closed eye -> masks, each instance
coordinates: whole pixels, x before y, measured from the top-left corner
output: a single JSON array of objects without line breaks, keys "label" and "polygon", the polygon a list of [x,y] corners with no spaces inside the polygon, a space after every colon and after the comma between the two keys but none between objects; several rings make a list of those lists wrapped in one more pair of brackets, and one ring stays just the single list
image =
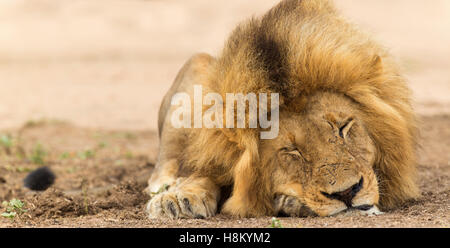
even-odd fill
[{"label": "closed eye", "polygon": [[306,160],[301,151],[296,148],[283,148],[282,150],[284,154],[290,155],[292,157],[296,159],[302,159],[303,161],[307,161]]},{"label": "closed eye", "polygon": [[328,125],[330,126],[332,130],[334,129],[334,125],[329,121],[327,121]]}]

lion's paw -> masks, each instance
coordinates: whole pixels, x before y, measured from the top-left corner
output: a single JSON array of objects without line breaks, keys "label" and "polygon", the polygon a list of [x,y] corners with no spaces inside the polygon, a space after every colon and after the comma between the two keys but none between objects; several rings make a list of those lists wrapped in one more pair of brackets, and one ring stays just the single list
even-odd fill
[{"label": "lion's paw", "polygon": [[150,219],[161,218],[169,218],[173,219],[190,218],[195,218],[200,219],[214,216],[217,210],[217,201],[212,197],[207,194],[196,194],[180,190],[181,191],[168,191],[154,196],[147,204],[147,211]]},{"label": "lion's paw", "polygon": [[313,211],[309,208],[297,198],[292,196],[282,195],[277,195],[274,200],[274,208],[277,213],[277,214],[292,217],[302,217],[313,216],[315,215]]}]

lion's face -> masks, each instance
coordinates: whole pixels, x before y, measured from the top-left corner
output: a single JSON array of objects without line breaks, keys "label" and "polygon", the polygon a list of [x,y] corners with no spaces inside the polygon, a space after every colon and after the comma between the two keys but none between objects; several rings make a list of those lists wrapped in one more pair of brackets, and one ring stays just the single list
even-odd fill
[{"label": "lion's face", "polygon": [[[349,209],[369,210],[378,203],[379,196],[376,176],[372,168],[375,158],[375,146],[359,117],[357,105],[345,97],[330,93],[321,93],[310,98],[306,110],[301,115],[280,111],[280,133],[277,139],[273,140],[262,141],[261,148],[261,154],[262,162],[270,164],[273,169],[272,180],[275,194],[293,196],[307,206],[307,212],[313,212],[320,216],[330,216]],[[297,213],[302,216],[309,213]]]}]

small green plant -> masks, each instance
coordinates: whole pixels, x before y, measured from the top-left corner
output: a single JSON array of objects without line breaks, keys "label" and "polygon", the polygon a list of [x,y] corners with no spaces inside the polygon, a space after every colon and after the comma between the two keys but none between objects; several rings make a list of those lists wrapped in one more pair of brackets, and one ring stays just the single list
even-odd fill
[{"label": "small green plant", "polygon": [[11,220],[15,218],[16,214],[16,212],[5,212],[1,214],[1,216],[7,218],[11,219]]},{"label": "small green plant", "polygon": [[108,144],[106,142],[102,141],[103,142],[99,142],[97,146],[98,149],[102,149],[107,147]]},{"label": "small green plant", "polygon": [[129,151],[125,153],[125,157],[128,159],[132,159],[134,156],[134,154],[130,151]]},{"label": "small green plant", "polygon": [[68,159],[72,156],[71,155],[69,152],[65,152],[60,155],[60,159],[64,160],[62,159]]},{"label": "small green plant", "polygon": [[81,183],[82,192],[83,198],[83,202],[85,214],[87,215],[89,214],[89,210],[88,193],[88,181],[85,179],[83,179]]},{"label": "small green plant", "polygon": [[11,154],[11,149],[13,145],[13,140],[11,136],[9,135],[1,135],[0,138],[0,146],[3,147],[3,148],[8,155]]},{"label": "small green plant", "polygon": [[283,227],[280,220],[274,217],[271,219],[271,223],[270,227],[273,228],[283,228]]},{"label": "small green plant", "polygon": [[23,126],[23,128],[31,128],[44,124],[45,121],[43,120],[28,120]]},{"label": "small green plant", "polygon": [[70,167],[66,169],[67,172],[71,174],[76,172],[78,169],[77,167]]},{"label": "small green plant", "polygon": [[155,195],[157,195],[164,192],[168,190],[170,186],[167,184],[163,184],[158,190],[157,192],[152,192],[150,193],[154,196]]},{"label": "small green plant", "polygon": [[60,125],[67,124],[66,122],[61,120],[51,119],[41,118],[43,119],[29,120],[23,125],[22,129],[32,128],[41,126],[46,125]]},{"label": "small green plant", "polygon": [[30,159],[32,163],[40,165],[44,165],[45,163],[45,159],[44,159],[47,154],[47,153],[42,146],[43,145],[37,144],[34,148],[31,154]]},{"label": "small green plant", "polygon": [[79,158],[84,160],[92,158],[95,156],[95,151],[93,150],[86,150],[82,152],[77,153]]},{"label": "small green plant", "polygon": [[19,166],[19,167],[16,168],[16,172],[24,173],[29,172],[30,172],[34,169],[32,168]]},{"label": "small green plant", "polygon": [[125,139],[132,140],[136,139],[138,137],[134,134],[129,132],[126,132],[123,134]]},{"label": "small green plant", "polygon": [[16,168],[11,165],[8,164],[3,167],[3,168],[10,172],[15,172],[16,170]]},{"label": "small green plant", "polygon": [[10,147],[8,148],[12,147],[13,143],[13,140],[11,136],[9,135],[1,135],[0,138],[0,145],[4,147]]},{"label": "small green plant", "polygon": [[116,160],[114,163],[115,166],[124,166],[125,164],[124,160],[119,159],[120,160]]},{"label": "small green plant", "polygon": [[1,214],[2,217],[8,218],[12,220],[17,216],[23,213],[27,212],[27,210],[23,208],[25,204],[21,201],[17,199],[13,199],[9,201],[10,202],[5,201],[1,204],[6,208],[6,211]]},{"label": "small green plant", "polygon": [[3,168],[10,172],[18,172],[20,173],[29,172],[33,170],[33,168],[19,166],[17,167],[7,164],[9,165],[5,165]]}]

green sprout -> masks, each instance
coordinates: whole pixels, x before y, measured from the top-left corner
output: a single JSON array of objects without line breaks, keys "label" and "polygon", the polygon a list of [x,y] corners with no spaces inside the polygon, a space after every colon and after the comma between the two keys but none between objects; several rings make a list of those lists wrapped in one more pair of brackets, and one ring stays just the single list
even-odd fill
[{"label": "green sprout", "polygon": [[90,214],[89,213],[89,209],[88,194],[88,181],[85,179],[83,179],[81,183],[82,192],[83,198],[84,210],[86,215]]},{"label": "green sprout", "polygon": [[271,219],[271,223],[270,227],[273,228],[283,228],[283,227],[280,220],[274,217]]},{"label": "green sprout", "polygon": [[32,168],[19,166],[19,167],[16,168],[16,172],[23,173],[30,172],[34,169]]},{"label": "green sprout", "polygon": [[1,214],[1,216],[7,218],[11,219],[11,220],[15,218],[16,214],[16,212],[5,212]]},{"label": "green sprout", "polygon": [[45,164],[44,158],[47,154],[45,150],[43,149],[42,145],[38,144],[37,144],[33,150],[31,155],[30,158],[30,159],[34,164],[43,165]]},{"label": "green sprout", "polygon": [[125,139],[132,140],[136,139],[138,137],[134,134],[129,132],[126,132],[123,134]]},{"label": "green sprout", "polygon": [[8,155],[11,154],[11,149],[13,145],[13,140],[11,136],[9,135],[1,135],[0,138],[0,146],[4,148],[5,151]]},{"label": "green sprout", "polygon": [[3,168],[10,172],[18,172],[20,173],[29,172],[33,170],[33,168],[19,166],[17,167],[7,164],[9,165],[5,165]]},{"label": "green sprout", "polygon": [[132,159],[134,156],[134,154],[130,151],[129,151],[125,153],[125,157],[128,159]]},{"label": "green sprout", "polygon": [[157,192],[152,192],[150,193],[154,196],[155,195],[157,195],[164,192],[168,190],[170,186],[167,184],[163,184],[158,190]]},{"label": "green sprout", "polygon": [[5,201],[1,204],[6,208],[6,211],[1,214],[1,216],[13,220],[16,216],[21,214],[27,212],[27,210],[23,208],[25,204],[21,201],[17,199],[13,199],[9,201],[10,202]]},{"label": "green sprout", "polygon": [[60,155],[60,159],[64,160],[65,159],[69,159],[71,155],[70,154],[69,152],[65,152]]},{"label": "green sprout", "polygon": [[67,172],[71,174],[76,172],[78,169],[77,167],[70,167],[66,169]]},{"label": "green sprout", "polygon": [[103,142],[99,142],[97,146],[99,148],[97,149],[102,149],[107,147],[108,146],[107,142],[101,141]]},{"label": "green sprout", "polygon": [[13,144],[13,141],[11,136],[9,135],[1,135],[0,138],[0,144],[1,146],[11,148]]},{"label": "green sprout", "polygon": [[78,157],[84,160],[91,158],[93,158],[95,155],[95,151],[91,150],[85,150],[87,151],[80,152],[78,153]]}]

